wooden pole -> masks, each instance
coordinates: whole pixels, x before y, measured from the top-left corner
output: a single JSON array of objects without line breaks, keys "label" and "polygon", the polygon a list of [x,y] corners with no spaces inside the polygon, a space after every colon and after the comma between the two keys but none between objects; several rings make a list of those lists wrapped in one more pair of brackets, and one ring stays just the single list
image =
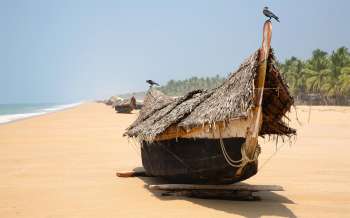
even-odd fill
[{"label": "wooden pole", "polygon": [[[247,156],[251,159],[253,159],[255,154],[256,148],[258,144],[258,138],[259,134],[262,124],[263,119],[262,116],[262,104],[264,89],[267,66],[268,57],[270,52],[271,39],[272,35],[272,25],[271,21],[267,20],[264,24],[263,29],[263,35],[262,46],[259,52],[259,62],[258,73],[255,90],[255,106],[252,110],[252,119],[253,121],[247,132],[246,142],[245,146]],[[240,175],[244,166],[235,172],[238,175]]]},{"label": "wooden pole", "polygon": [[253,137],[257,138],[261,127],[262,121],[261,123],[262,113],[262,104],[263,96],[267,66],[267,62],[270,50],[271,39],[272,35],[272,24],[269,20],[265,22],[263,32],[263,39],[262,46],[259,53],[259,65],[258,74],[257,87],[256,94],[257,92],[256,99],[257,107],[255,108],[257,113],[257,118],[255,122],[253,133]]},{"label": "wooden pole", "polygon": [[117,177],[126,177],[124,178],[133,177],[149,177],[149,175],[147,175],[145,171],[136,171],[133,170],[129,171],[117,171],[116,174]]}]

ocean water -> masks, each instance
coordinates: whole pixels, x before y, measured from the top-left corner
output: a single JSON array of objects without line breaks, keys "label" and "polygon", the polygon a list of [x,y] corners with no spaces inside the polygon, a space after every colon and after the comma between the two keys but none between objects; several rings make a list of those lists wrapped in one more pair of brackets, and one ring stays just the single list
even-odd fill
[{"label": "ocean water", "polygon": [[77,102],[79,103],[65,104],[46,103],[38,104],[39,103],[33,104],[0,104],[0,124],[30,117],[41,115],[52,112],[62,110],[68,108],[74,107],[80,104],[81,104],[81,102]]}]

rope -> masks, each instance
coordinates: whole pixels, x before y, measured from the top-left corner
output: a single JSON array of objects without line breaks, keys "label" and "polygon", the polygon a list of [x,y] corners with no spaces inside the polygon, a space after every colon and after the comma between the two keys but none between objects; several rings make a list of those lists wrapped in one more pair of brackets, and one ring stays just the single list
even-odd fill
[{"label": "rope", "polygon": [[229,165],[233,167],[238,168],[245,166],[247,163],[254,162],[257,160],[259,153],[260,152],[255,152],[253,158],[254,159],[250,159],[246,153],[246,148],[245,150],[246,144],[245,142],[241,147],[241,156],[242,156],[240,160],[233,160],[229,155],[226,150],[221,134],[221,128],[219,127],[220,144],[223,155],[226,161]]},{"label": "rope", "polygon": [[310,123],[311,113],[311,106],[312,108],[311,104],[309,107],[308,120],[308,125]]},{"label": "rope", "polygon": [[139,151],[136,150],[140,147],[137,146],[136,140],[135,142],[132,138],[131,141],[129,138],[128,140],[128,144],[130,145],[131,143],[131,146],[135,152],[140,158],[141,156]]},{"label": "rope", "polygon": [[[235,168],[238,168],[244,166],[245,164],[243,160],[243,156],[242,154],[242,159],[235,161],[231,159],[227,153],[223,143],[222,138],[220,138],[220,143],[223,155],[227,163],[231,166]],[[239,163],[241,164],[238,164]]]},{"label": "rope", "polygon": [[298,118],[298,114],[296,105],[293,104],[293,107],[295,111],[296,117],[296,119],[299,125],[302,126],[302,124],[299,120]]},{"label": "rope", "polygon": [[259,171],[263,169],[268,162],[270,162],[273,157],[286,145],[284,144],[283,144],[278,148],[277,146],[277,149],[272,153],[268,159],[266,159],[262,165],[261,164],[258,170],[259,170]]},{"label": "rope", "polygon": [[279,87],[275,88],[254,88],[254,90],[276,90],[277,92],[277,96],[279,96],[280,92],[279,90],[282,88],[277,88]]}]

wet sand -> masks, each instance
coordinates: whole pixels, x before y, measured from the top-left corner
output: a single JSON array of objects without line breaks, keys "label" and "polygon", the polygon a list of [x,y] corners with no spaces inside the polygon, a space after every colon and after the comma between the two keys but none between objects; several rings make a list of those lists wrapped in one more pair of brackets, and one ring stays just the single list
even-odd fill
[{"label": "wet sand", "polygon": [[259,160],[261,168],[258,174],[245,182],[251,184],[282,185],[286,190],[282,192],[266,192],[258,194],[263,200],[254,202],[194,199],[182,197],[162,197],[145,189],[145,184],[160,182],[150,178],[119,178],[115,176],[116,170],[126,170],[141,166],[137,145],[121,136],[125,128],[136,118],[137,114],[116,114],[113,109],[102,104],[88,103],[70,109],[3,125],[0,125],[0,217],[173,217],[335,217],[349,217],[350,211],[350,132],[350,107],[313,107],[309,117],[309,106],[298,107],[298,115],[301,125],[296,122],[295,113],[290,114],[292,126],[298,128],[298,136],[290,142],[279,139],[277,146],[278,152],[274,155],[276,143],[267,139],[261,139],[262,153]]}]

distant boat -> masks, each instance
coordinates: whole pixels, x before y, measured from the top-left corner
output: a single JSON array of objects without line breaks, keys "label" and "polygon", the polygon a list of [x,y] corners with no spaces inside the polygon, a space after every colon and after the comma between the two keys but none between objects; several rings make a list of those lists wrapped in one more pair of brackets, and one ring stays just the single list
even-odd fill
[{"label": "distant boat", "polygon": [[258,143],[258,137],[267,135],[292,136],[297,132],[281,120],[292,106],[294,101],[278,70],[273,52],[270,48],[271,30],[271,22],[267,21],[264,26],[264,33],[263,46],[255,52],[241,64],[238,70],[230,75],[219,87],[211,90],[196,90],[188,93],[182,97],[174,98],[165,95],[154,88],[150,88],[144,100],[144,105],[139,114],[138,118],[127,129],[125,135],[135,138],[141,143],[142,162],[147,174],[165,178],[175,183],[191,183],[226,184],[244,180],[256,174],[258,167],[258,158],[261,149]]},{"label": "distant boat", "polygon": [[114,107],[116,112],[121,113],[131,113],[131,111],[137,108],[137,102],[134,96],[130,97],[132,98],[126,99],[121,99],[115,102],[114,101],[113,107]]},{"label": "distant boat", "polygon": [[118,96],[111,96],[109,99],[105,100],[105,104],[109,106],[113,106],[117,101],[120,101],[124,99]]}]

